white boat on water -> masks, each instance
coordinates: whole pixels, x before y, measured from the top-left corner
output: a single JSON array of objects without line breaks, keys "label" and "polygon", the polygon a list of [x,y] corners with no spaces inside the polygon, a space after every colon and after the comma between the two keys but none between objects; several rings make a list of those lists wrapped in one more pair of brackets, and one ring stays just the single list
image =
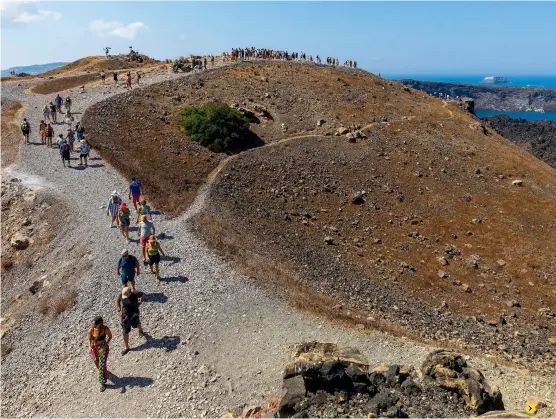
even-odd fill
[{"label": "white boat on water", "polygon": [[504,77],[500,76],[486,76],[481,82],[481,83],[486,84],[510,84],[511,82],[510,80]]}]

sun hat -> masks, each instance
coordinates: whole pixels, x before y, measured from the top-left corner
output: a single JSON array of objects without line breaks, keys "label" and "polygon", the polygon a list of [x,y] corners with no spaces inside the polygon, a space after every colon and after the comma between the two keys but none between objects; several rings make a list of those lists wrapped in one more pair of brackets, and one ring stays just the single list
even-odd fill
[{"label": "sun hat", "polygon": [[129,287],[125,287],[123,288],[122,289],[122,298],[128,298],[131,293],[131,288]]},{"label": "sun hat", "polygon": [[127,204],[124,202],[122,202],[121,206],[120,204],[120,209],[127,208]]},{"label": "sun hat", "polygon": [[112,196],[117,196],[118,194],[116,190],[114,190],[111,195]]},{"label": "sun hat", "polygon": [[141,215],[141,220],[143,221],[147,221],[147,217],[146,214],[142,214],[144,215]]},{"label": "sun hat", "polygon": [[127,249],[123,249],[121,253],[122,256],[127,255],[129,255],[129,253]]}]

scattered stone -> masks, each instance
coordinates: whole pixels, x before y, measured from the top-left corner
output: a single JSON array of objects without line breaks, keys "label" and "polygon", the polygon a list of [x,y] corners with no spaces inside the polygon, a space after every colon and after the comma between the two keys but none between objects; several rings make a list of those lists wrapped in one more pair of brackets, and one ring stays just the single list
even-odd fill
[{"label": "scattered stone", "polygon": [[523,180],[519,179],[515,179],[517,180],[512,181],[512,186],[523,186]]},{"label": "scattered stone", "polygon": [[437,258],[438,263],[439,263],[443,266],[447,266],[449,264],[447,259],[443,256],[441,256]]},{"label": "scattered stone", "polygon": [[323,119],[319,119],[317,122],[317,126],[320,127],[325,124],[326,121]]},{"label": "scattered stone", "polygon": [[10,241],[11,246],[17,250],[23,250],[27,248],[29,246],[30,240],[29,238],[18,232],[13,235]]},{"label": "scattered stone", "polygon": [[344,135],[348,133],[349,133],[349,129],[343,126],[339,127],[336,131],[338,135]]},{"label": "scattered stone", "polygon": [[510,300],[506,302],[506,305],[511,308],[516,307],[521,307],[520,302],[517,300]]},{"label": "scattered stone", "polygon": [[364,194],[365,196],[365,191],[359,191],[355,192],[352,198],[352,204],[359,205],[363,204],[365,203]]},{"label": "scattered stone", "polygon": [[326,236],[324,239],[325,243],[329,245],[332,245],[333,243],[333,238],[329,236]]},{"label": "scattered stone", "polygon": [[438,270],[437,274],[439,278],[442,278],[443,279],[448,277],[448,275],[445,271],[441,270]]},{"label": "scattered stone", "polygon": [[500,259],[498,260],[497,261],[497,265],[500,267],[502,267],[506,265],[506,262],[504,260]]}]

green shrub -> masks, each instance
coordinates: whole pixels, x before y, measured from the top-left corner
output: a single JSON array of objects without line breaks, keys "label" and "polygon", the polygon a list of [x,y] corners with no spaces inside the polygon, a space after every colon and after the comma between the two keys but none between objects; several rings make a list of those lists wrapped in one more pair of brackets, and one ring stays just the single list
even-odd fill
[{"label": "green shrub", "polygon": [[181,123],[186,133],[190,139],[208,148],[214,152],[234,152],[248,147],[251,135],[249,128],[249,121],[237,110],[221,102],[209,102],[199,106],[188,106],[183,109]]}]

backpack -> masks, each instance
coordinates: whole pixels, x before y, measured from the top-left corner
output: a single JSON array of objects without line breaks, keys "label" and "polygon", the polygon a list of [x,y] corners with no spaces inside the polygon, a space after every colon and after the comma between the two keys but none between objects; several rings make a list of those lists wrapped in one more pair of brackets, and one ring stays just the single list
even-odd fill
[{"label": "backpack", "polygon": [[120,211],[120,222],[124,224],[127,224],[130,220],[130,212],[128,211],[129,212]]},{"label": "backpack", "polygon": [[28,132],[30,128],[28,121],[23,121],[21,124],[21,128],[22,132]]}]

